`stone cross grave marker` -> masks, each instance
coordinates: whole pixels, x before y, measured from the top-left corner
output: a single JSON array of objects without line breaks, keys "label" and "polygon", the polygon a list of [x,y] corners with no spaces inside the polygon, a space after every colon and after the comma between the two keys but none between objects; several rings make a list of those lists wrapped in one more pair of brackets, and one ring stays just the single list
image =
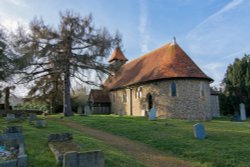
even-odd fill
[{"label": "stone cross grave marker", "polygon": [[157,110],[155,108],[151,108],[149,112],[149,119],[150,121],[155,120],[156,120],[156,114]]},{"label": "stone cross grave marker", "polygon": [[194,137],[197,139],[205,139],[206,136],[205,131],[204,125],[200,123],[196,123],[198,124],[193,125],[194,131]]},{"label": "stone cross grave marker", "polygon": [[242,102],[240,105],[240,119],[243,121],[247,120],[246,119],[246,113],[245,106]]}]

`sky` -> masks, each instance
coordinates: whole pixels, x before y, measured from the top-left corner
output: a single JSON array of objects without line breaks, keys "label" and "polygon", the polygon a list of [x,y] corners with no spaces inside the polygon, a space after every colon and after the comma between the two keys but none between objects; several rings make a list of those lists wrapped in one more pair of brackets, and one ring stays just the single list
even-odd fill
[{"label": "sky", "polygon": [[173,41],[174,35],[177,42],[183,49],[208,76],[214,79],[213,86],[219,86],[224,76],[228,65],[233,63],[234,59],[243,57],[246,54],[250,54],[250,11],[250,0],[41,0],[0,0],[0,24],[11,32],[19,25],[28,26],[30,21],[35,17],[43,19],[45,23],[56,27],[59,22],[59,11],[72,10],[84,17],[92,13],[96,27],[106,27],[113,35],[117,30],[122,34],[124,54],[130,61],[163,45]]}]

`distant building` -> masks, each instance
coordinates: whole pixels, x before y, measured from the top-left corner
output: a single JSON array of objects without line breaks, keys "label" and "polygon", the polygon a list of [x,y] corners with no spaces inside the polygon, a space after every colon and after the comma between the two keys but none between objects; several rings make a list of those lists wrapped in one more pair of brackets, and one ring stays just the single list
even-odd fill
[{"label": "distant building", "polygon": [[175,41],[174,41],[144,55],[132,61],[127,62],[127,59],[119,48],[114,51],[109,60],[111,64],[116,70],[113,77],[111,75],[104,85],[109,92],[111,103],[111,113],[138,116],[144,116],[153,106],[157,111],[157,117],[162,118],[171,118],[192,119],[207,120],[218,115],[219,111],[218,105],[214,108],[214,104],[218,104],[218,99],[213,97],[214,93],[211,97],[210,85],[209,85],[213,80],[204,73],[191,59]]},{"label": "distant building", "polygon": [[219,102],[219,96],[220,92],[212,89],[211,87],[210,91],[211,89],[211,101],[210,99],[211,107],[211,112],[213,117],[220,117],[220,113]]},{"label": "distant building", "polygon": [[92,89],[90,92],[88,102],[89,102],[89,106],[91,111],[91,113],[96,114],[110,114],[111,112],[111,106],[108,92],[102,90]]},{"label": "distant building", "polygon": [[[16,96],[12,94],[11,93],[9,100],[10,106],[15,107],[13,106],[17,106],[17,105],[22,103],[23,101],[23,99]],[[3,95],[0,99],[0,109],[4,109],[5,97],[4,93],[1,95]]]}]

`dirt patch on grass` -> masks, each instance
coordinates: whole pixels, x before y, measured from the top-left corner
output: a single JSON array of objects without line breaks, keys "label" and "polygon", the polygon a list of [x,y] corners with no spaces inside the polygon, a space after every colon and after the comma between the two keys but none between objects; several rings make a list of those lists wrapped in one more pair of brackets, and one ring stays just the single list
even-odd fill
[{"label": "dirt patch on grass", "polygon": [[109,133],[98,130],[84,126],[74,122],[66,120],[58,120],[57,122],[64,125],[93,137],[102,141],[109,145],[110,145],[120,150],[146,165],[146,166],[155,167],[191,167],[192,165],[188,162],[170,156],[166,154],[147,145],[134,141],[130,140],[126,138],[110,134]]}]

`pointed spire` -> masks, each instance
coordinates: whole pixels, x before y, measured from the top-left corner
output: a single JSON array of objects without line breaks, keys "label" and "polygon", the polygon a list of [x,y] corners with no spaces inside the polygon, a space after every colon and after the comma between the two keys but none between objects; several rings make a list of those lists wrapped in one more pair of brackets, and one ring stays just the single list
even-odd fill
[{"label": "pointed spire", "polygon": [[120,48],[121,47],[117,47],[112,54],[108,61],[108,62],[117,61],[117,60],[120,61],[124,61],[125,62],[129,60],[124,56],[124,55]]}]

